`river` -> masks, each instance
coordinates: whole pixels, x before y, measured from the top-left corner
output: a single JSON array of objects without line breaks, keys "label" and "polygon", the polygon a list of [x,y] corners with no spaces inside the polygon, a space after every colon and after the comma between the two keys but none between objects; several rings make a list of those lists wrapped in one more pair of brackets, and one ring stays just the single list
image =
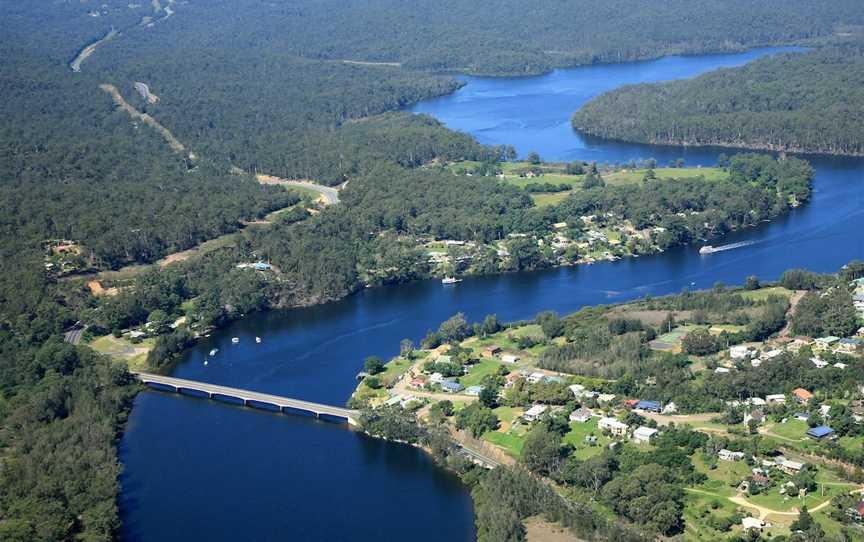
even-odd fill
[{"label": "river", "polygon": [[[377,441],[338,426],[300,417],[267,413],[176,395],[148,392],[139,394],[121,445],[123,538],[128,541],[248,540],[271,541],[473,540],[475,536],[470,496],[454,476],[435,467],[421,451]],[[817,171],[812,203],[775,222],[726,237],[724,243],[752,241],[748,246],[703,257],[692,246],[649,257],[537,272],[470,278],[454,287],[431,281],[367,290],[339,302],[305,309],[257,314],[233,324],[187,352],[174,375],[339,405],[348,399],[365,356],[394,356],[401,338],[420,339],[443,320],[461,310],[473,321],[495,312],[502,321],[529,318],[546,308],[567,313],[589,304],[621,302],[641,296],[673,293],[685,287],[707,288],[717,282],[740,283],[751,273],[770,280],[791,266],[831,272],[852,258],[864,258],[864,159],[809,157]],[[739,65],[778,49],[763,49],[742,54],[667,58],[646,62],[573,68],[531,78],[464,78],[468,84],[454,94],[419,104],[412,110],[432,114],[453,128],[468,131],[487,144],[514,144],[521,154],[534,149],[546,160],[580,159],[615,162],[652,156],[662,163],[682,156],[689,165],[714,165],[720,149],[641,146],[581,138],[570,129],[569,117],[580,104],[599,93],[624,84],[690,77],[718,67]],[[220,350],[206,367],[202,361],[211,348]]]}]

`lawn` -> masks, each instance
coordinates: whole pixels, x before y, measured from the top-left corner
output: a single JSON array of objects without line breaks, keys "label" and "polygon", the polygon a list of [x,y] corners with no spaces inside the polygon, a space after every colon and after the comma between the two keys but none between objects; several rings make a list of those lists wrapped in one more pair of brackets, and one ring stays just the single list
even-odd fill
[{"label": "lawn", "polygon": [[152,350],[155,345],[155,338],[151,338],[143,339],[141,343],[137,344],[133,344],[127,338],[116,338],[112,335],[106,335],[95,339],[88,345],[98,352],[105,354],[113,359],[127,364],[130,370],[143,370],[147,368],[146,361],[148,353]]},{"label": "lawn", "polygon": [[807,438],[805,434],[809,427],[807,423],[802,421],[791,418],[789,418],[786,423],[777,423],[766,425],[766,431],[780,437],[782,440],[801,441]]},{"label": "lawn", "polygon": [[650,343],[652,348],[667,351],[676,351],[680,349],[683,337],[692,332],[698,329],[705,329],[707,326],[689,325],[675,327],[671,332],[665,333],[659,336]]},{"label": "lawn", "polygon": [[413,362],[400,357],[396,357],[385,365],[385,370],[377,375],[384,386],[390,385],[394,382],[411,367]]},{"label": "lawn", "polygon": [[697,471],[706,475],[709,479],[699,485],[694,487],[694,489],[726,497],[730,497],[736,495],[736,489],[731,485],[732,481],[736,484],[750,474],[750,470],[744,461],[726,461],[718,460],[715,469],[710,469],[703,460],[700,453],[697,453],[692,456],[693,463]]},{"label": "lawn", "polygon": [[792,291],[782,287],[768,287],[757,290],[740,292],[742,297],[755,301],[762,301],[771,296],[783,296],[788,298],[792,296]]},{"label": "lawn", "polygon": [[516,458],[520,458],[524,443],[524,435],[517,434],[512,432],[489,431],[482,436],[483,439],[504,449],[507,453]]},{"label": "lawn", "polygon": [[541,207],[557,205],[570,195],[571,191],[563,191],[565,192],[549,193],[537,193],[531,194],[531,197],[537,207]]},{"label": "lawn", "polygon": [[[575,448],[574,455],[580,459],[586,459],[602,452],[605,446],[611,442],[610,438],[602,434],[598,427],[599,418],[593,417],[585,423],[575,422],[571,422],[570,426],[570,430],[564,437],[564,442],[570,444]],[[593,446],[585,442],[585,437],[592,434],[597,437],[597,445]]]},{"label": "lawn", "polygon": [[496,372],[502,365],[502,363],[490,358],[483,358],[480,362],[470,367],[468,374],[459,378],[460,383],[467,388],[471,386],[479,385],[485,377]]}]

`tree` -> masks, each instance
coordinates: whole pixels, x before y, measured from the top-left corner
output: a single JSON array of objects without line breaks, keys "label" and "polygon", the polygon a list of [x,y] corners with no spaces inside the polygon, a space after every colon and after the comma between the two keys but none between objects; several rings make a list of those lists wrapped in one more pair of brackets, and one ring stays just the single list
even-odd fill
[{"label": "tree", "polygon": [[414,349],[414,344],[411,339],[405,338],[400,343],[400,356],[410,359],[413,353]]},{"label": "tree", "polygon": [[481,324],[480,329],[480,334],[485,337],[496,333],[501,330],[501,326],[498,320],[496,315],[492,314],[486,316]]},{"label": "tree", "polygon": [[676,326],[676,322],[675,317],[673,312],[668,312],[664,318],[661,324],[661,329],[662,333],[668,333],[672,331]]},{"label": "tree", "polygon": [[439,327],[438,333],[443,342],[453,342],[460,341],[469,336],[471,329],[466,320],[464,314],[460,312],[443,322]]},{"label": "tree", "polygon": [[561,468],[562,458],[562,438],[560,434],[548,430],[546,424],[539,423],[532,430],[525,439],[521,457],[522,462],[528,469],[543,475],[551,475],[555,473]]},{"label": "tree", "polygon": [[536,320],[540,326],[547,340],[553,339],[563,334],[565,329],[564,323],[555,311],[544,311],[537,315]]},{"label": "tree", "polygon": [[479,403],[474,403],[459,411],[456,416],[456,425],[457,429],[469,429],[474,437],[478,438],[488,431],[494,430],[498,428],[499,422],[497,415],[490,409]]},{"label": "tree", "polygon": [[365,359],[364,364],[364,371],[370,375],[377,375],[385,370],[385,366],[384,362],[380,357],[374,356],[370,356]]},{"label": "tree", "polygon": [[810,530],[814,523],[814,521],[808,510],[808,509],[805,503],[800,509],[798,517],[790,526],[790,530],[794,532],[799,530],[806,532]]},{"label": "tree", "polygon": [[537,165],[541,163],[541,159],[539,154],[536,151],[532,151],[528,153],[525,160],[532,164]]},{"label": "tree", "polygon": [[489,408],[496,408],[498,401],[498,391],[496,387],[492,386],[484,386],[479,395],[479,401],[485,406]]},{"label": "tree", "polygon": [[746,278],[746,280],[744,288],[749,291],[758,290],[761,286],[760,282],[757,276],[751,275]]},{"label": "tree", "polygon": [[718,339],[708,331],[704,329],[699,329],[687,334],[682,340],[682,345],[684,352],[694,355],[703,356],[718,352],[720,348],[720,344]]}]

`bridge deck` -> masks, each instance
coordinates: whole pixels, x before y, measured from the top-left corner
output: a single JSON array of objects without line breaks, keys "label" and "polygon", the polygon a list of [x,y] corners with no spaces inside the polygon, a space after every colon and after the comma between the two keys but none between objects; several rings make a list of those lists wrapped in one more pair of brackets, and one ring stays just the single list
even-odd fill
[{"label": "bridge deck", "polygon": [[349,423],[354,424],[359,416],[359,411],[280,396],[196,381],[147,373],[135,373],[138,379],[145,384],[155,384],[174,388],[178,393],[182,390],[190,390],[205,393],[211,398],[215,395],[242,400],[246,404],[251,401],[258,403],[276,406],[281,410],[288,408],[312,413],[317,416],[324,415],[347,419]]}]

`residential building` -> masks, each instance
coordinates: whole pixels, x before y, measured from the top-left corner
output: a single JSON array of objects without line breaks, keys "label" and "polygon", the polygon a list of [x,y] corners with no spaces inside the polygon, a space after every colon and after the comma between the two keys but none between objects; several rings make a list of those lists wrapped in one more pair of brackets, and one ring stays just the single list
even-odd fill
[{"label": "residential building", "polygon": [[817,338],[814,341],[814,348],[818,350],[830,350],[832,346],[840,340],[840,338],[835,336],[829,336],[825,337]]},{"label": "residential building", "polygon": [[745,517],[741,519],[742,523],[742,529],[746,531],[754,529],[760,531],[766,527],[766,523],[762,520],[758,518],[750,517]]},{"label": "residential building", "polygon": [[548,407],[545,405],[535,404],[526,411],[522,416],[525,421],[532,422],[538,419],[547,411]]},{"label": "residential building", "polygon": [[632,437],[634,441],[641,444],[645,444],[650,443],[650,439],[658,432],[658,430],[650,427],[645,426],[641,426],[635,430]]},{"label": "residential building", "polygon": [[805,412],[798,412],[793,415],[794,419],[805,422],[809,420],[809,414]]},{"label": "residential building", "polygon": [[792,391],[793,396],[801,403],[807,403],[813,398],[813,394],[807,390],[801,388],[797,388]]},{"label": "residential building", "polygon": [[471,396],[479,396],[483,389],[483,386],[476,385],[474,386],[469,386],[469,387],[465,389],[465,394]]},{"label": "residential building", "polygon": [[454,381],[444,381],[440,383],[440,385],[443,391],[447,393],[456,393],[462,390],[463,388],[462,384]]},{"label": "residential building", "polygon": [[822,369],[828,366],[828,362],[825,361],[817,357],[814,357],[809,360],[819,369]]},{"label": "residential building", "polygon": [[501,353],[501,348],[495,345],[491,345],[484,348],[483,353],[482,353],[484,357],[494,357]]},{"label": "residential building", "polygon": [[515,382],[522,378],[521,374],[516,372],[512,372],[507,374],[505,378],[505,388],[509,388],[513,386]]},{"label": "residential building", "polygon": [[529,375],[528,376],[526,380],[530,383],[533,384],[543,381],[546,375],[540,372],[534,372]]},{"label": "residential building", "polygon": [[549,383],[555,383],[564,384],[566,381],[563,377],[555,375],[550,375],[552,376],[545,376],[543,379],[544,382]]},{"label": "residential building", "polygon": [[755,350],[748,346],[744,345],[736,345],[729,348],[729,355],[731,359],[736,360],[743,360],[747,358],[751,357],[755,354]]},{"label": "residential building", "polygon": [[677,407],[674,402],[671,402],[666,405],[662,408],[662,413],[666,415],[675,414],[677,411]]},{"label": "residential building", "polygon": [[626,436],[628,429],[627,425],[614,418],[608,417],[602,417],[598,423],[598,428],[607,431],[613,435],[621,437]]},{"label": "residential building", "polygon": [[838,341],[835,345],[835,351],[841,353],[852,354],[856,353],[858,348],[862,343],[859,339],[851,338],[843,338]]},{"label": "residential building", "polygon": [[502,354],[501,357],[501,361],[505,363],[509,363],[514,364],[518,362],[520,358],[516,355],[512,354]]},{"label": "residential building", "polygon": [[573,394],[575,398],[583,397],[582,396],[586,390],[585,386],[578,384],[574,384],[567,387]]},{"label": "residential building", "polygon": [[743,420],[744,424],[749,424],[751,420],[758,424],[763,424],[765,416],[763,411],[757,409],[752,411],[745,414]]},{"label": "residential building", "polygon": [[598,402],[603,403],[608,403],[614,400],[616,396],[617,395],[606,393],[602,394],[597,395],[597,398]]},{"label": "residential building", "polygon": [[822,425],[823,426],[819,426],[811,428],[806,432],[807,436],[808,436],[817,440],[821,440],[834,438],[836,436],[834,431],[830,427]]},{"label": "residential building", "polygon": [[571,422],[575,422],[584,423],[590,420],[593,415],[593,413],[590,409],[582,407],[574,411],[570,414],[569,419]]},{"label": "residential building", "polygon": [[766,395],[765,400],[767,404],[785,404],[786,399],[784,394],[769,394],[771,395]]},{"label": "residential building", "polygon": [[726,367],[717,367],[714,372],[717,374],[725,374],[730,373],[730,369]]},{"label": "residential building", "polygon": [[798,462],[786,459],[787,458],[781,458],[778,466],[782,471],[789,475],[793,475],[799,472],[803,469],[804,465],[803,463]]},{"label": "residential building", "polygon": [[743,460],[745,455],[743,452],[737,452],[731,451],[727,449],[721,449],[718,453],[718,458],[725,461],[736,461]]},{"label": "residential building", "polygon": [[640,400],[634,407],[637,410],[641,410],[649,412],[654,412],[658,413],[662,410],[659,402],[655,401]]}]

